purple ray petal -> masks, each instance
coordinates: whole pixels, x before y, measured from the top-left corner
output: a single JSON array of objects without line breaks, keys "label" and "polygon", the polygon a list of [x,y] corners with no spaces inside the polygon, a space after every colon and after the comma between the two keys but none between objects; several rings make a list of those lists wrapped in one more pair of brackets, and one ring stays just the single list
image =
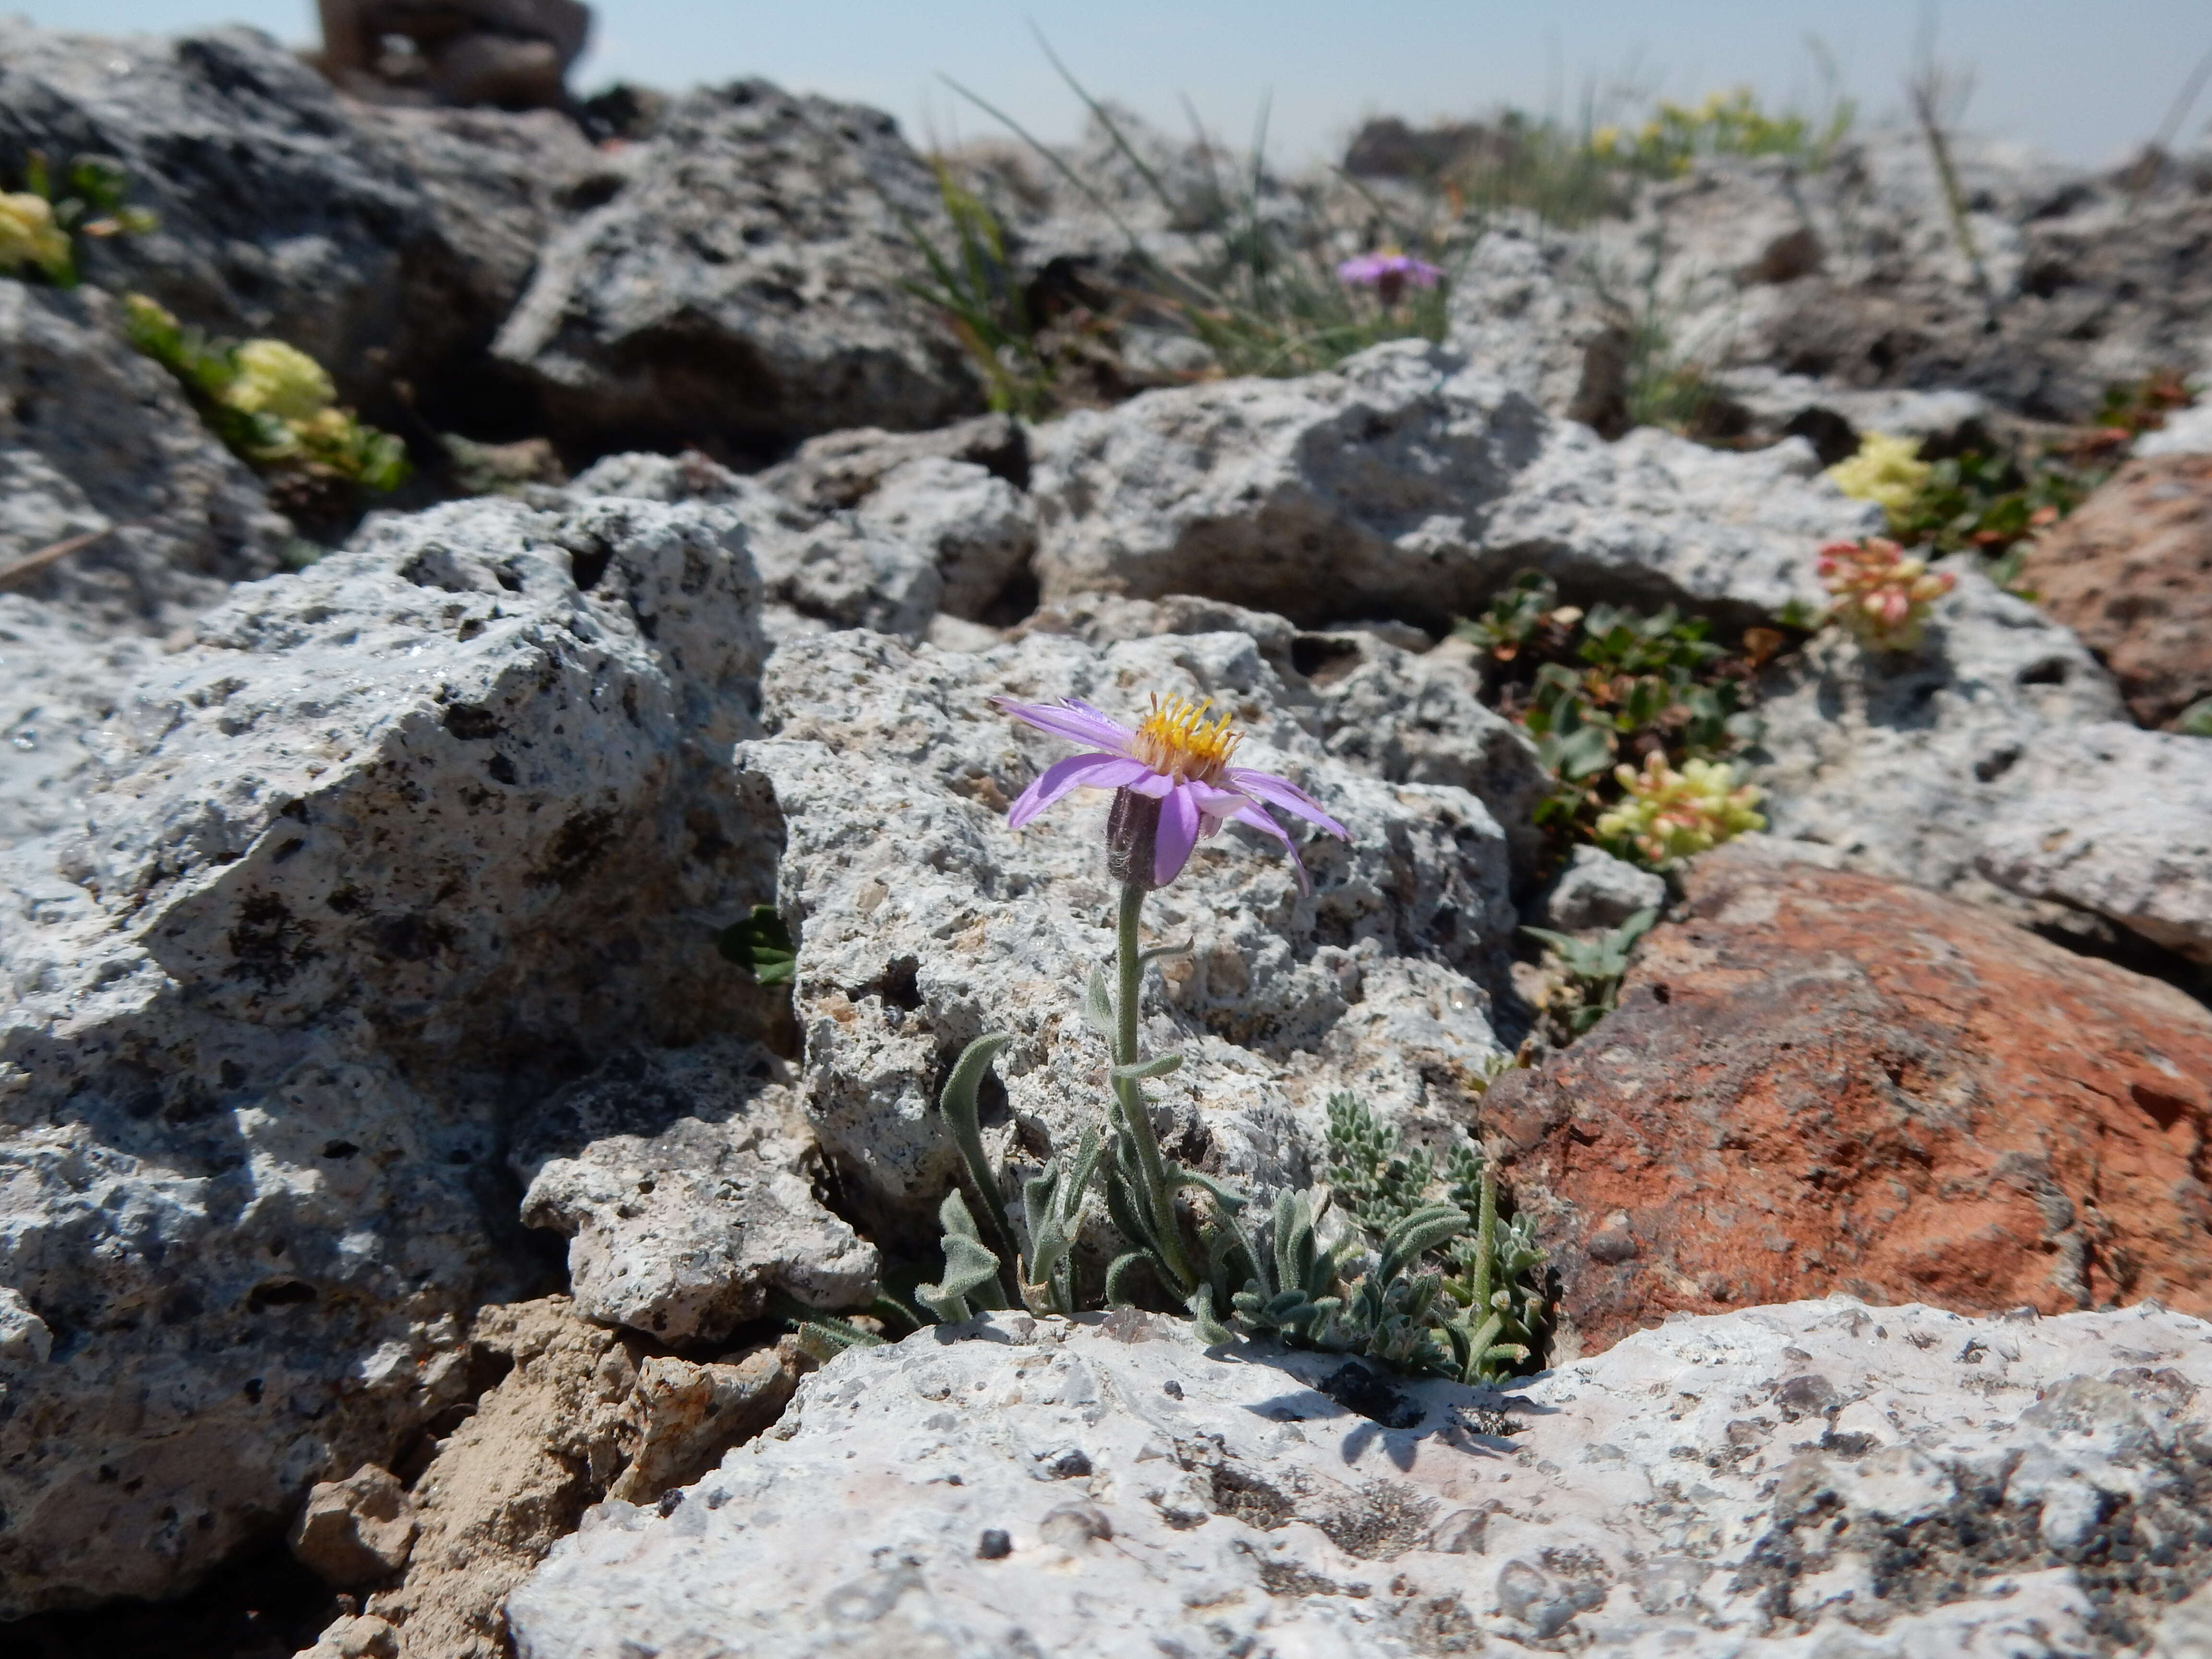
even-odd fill
[{"label": "purple ray petal", "polygon": [[1198,838],[1201,814],[1187,786],[1173,787],[1162,799],[1155,843],[1154,884],[1161,888],[1170,884],[1182,870]]},{"label": "purple ray petal", "polygon": [[1196,779],[1186,785],[1200,810],[1209,819],[1225,820],[1233,817],[1237,811],[1250,803],[1250,798],[1239,791],[1224,788]]},{"label": "purple ray petal", "polygon": [[1263,809],[1256,805],[1249,805],[1233,816],[1233,820],[1268,835],[1281,843],[1288,856],[1303,892],[1311,892],[1311,882],[1291,837]]},{"label": "purple ray petal", "polygon": [[1152,770],[1140,763],[1136,763],[1140,768],[1140,775],[1126,787],[1132,788],[1135,793],[1156,799],[1164,799],[1177,786],[1173,777]]},{"label": "purple ray petal", "polygon": [[1230,783],[1243,793],[1291,813],[1343,840],[1350,841],[1348,831],[1304,791],[1275,775],[1248,769],[1232,768],[1224,775]]},{"label": "purple ray petal", "polygon": [[1008,827],[1019,829],[1036,815],[1078,787],[1115,788],[1123,787],[1149,774],[1143,763],[1118,756],[1084,753],[1060,760],[1040,775],[1016,801],[1007,815]]},{"label": "purple ray petal", "polygon": [[1117,754],[1127,754],[1133,732],[1080,700],[1068,699],[1059,704],[1025,704],[1002,698],[994,700],[1002,711],[1039,730]]}]

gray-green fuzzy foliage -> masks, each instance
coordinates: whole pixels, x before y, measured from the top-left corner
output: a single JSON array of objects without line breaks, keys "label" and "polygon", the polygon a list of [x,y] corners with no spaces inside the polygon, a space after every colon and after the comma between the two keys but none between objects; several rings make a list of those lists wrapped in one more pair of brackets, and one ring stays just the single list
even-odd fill
[{"label": "gray-green fuzzy foliage", "polygon": [[[1472,1142],[1453,1148],[1441,1175],[1430,1152],[1399,1150],[1397,1135],[1352,1095],[1329,1101],[1329,1177],[1337,1188],[1273,1193],[1261,1231],[1249,1230],[1246,1197],[1162,1154],[1142,1085],[1178,1068],[1180,1055],[1139,1056],[1136,1002],[1144,967],[1176,950],[1139,950],[1137,921],[1145,889],[1129,884],[1122,897],[1115,979],[1094,970],[1082,998],[1085,1019],[1108,1041],[1114,1061],[1103,1140],[1095,1128],[1024,1182],[1015,1204],[981,1139],[978,1101],[981,1082],[1009,1036],[994,1032],[972,1041],[953,1066],[939,1108],[967,1176],[968,1189],[948,1192],[939,1208],[944,1267],[937,1281],[915,1287],[915,1307],[891,1310],[891,1322],[956,1322],[983,1310],[1018,1307],[1061,1316],[1151,1296],[1182,1306],[1207,1342],[1227,1342],[1241,1333],[1371,1358],[1405,1371],[1483,1382],[1507,1375],[1534,1357],[1545,1301],[1536,1277],[1542,1261],[1526,1223],[1499,1218],[1496,1178]],[[1093,1177],[1100,1178],[1107,1214],[1126,1249],[1111,1261],[1097,1299],[1085,1296],[1075,1253]],[[815,1318],[801,1332],[817,1353],[878,1340],[860,1326]],[[1344,1224],[1336,1241],[1324,1246],[1318,1229],[1340,1198]]]}]

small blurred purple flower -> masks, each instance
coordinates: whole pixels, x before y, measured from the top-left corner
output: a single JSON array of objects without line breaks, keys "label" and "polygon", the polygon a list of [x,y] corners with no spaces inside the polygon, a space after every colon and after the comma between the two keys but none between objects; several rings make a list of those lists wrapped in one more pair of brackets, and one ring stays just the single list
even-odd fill
[{"label": "small blurred purple flower", "polygon": [[1391,247],[1343,261],[1336,269],[1340,281],[1348,285],[1374,287],[1384,306],[1395,306],[1408,286],[1427,289],[1436,288],[1443,275],[1439,267]]},{"label": "small blurred purple flower", "polygon": [[1279,776],[1227,763],[1242,735],[1230,729],[1227,715],[1206,719],[1207,704],[1154,696],[1150,712],[1133,731],[1079,699],[1043,706],[994,699],[1000,709],[1033,727],[1090,747],[1048,767],[1023,793],[1008,812],[1009,826],[1018,829],[1077,787],[1111,788],[1116,792],[1109,826],[1109,866],[1116,879],[1150,889],[1166,886],[1180,873],[1196,842],[1234,821],[1269,835],[1285,847],[1304,890],[1311,885],[1290,837],[1265,808],[1271,806],[1291,813],[1343,840],[1349,833],[1305,793]]}]

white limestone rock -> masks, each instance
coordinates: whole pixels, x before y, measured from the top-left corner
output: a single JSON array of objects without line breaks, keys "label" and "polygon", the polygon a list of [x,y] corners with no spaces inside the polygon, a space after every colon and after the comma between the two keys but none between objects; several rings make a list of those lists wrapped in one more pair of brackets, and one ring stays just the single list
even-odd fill
[{"label": "white limestone rock", "polygon": [[2212,453],[2212,400],[2203,400],[2167,417],[2164,426],[2139,438],[2133,449],[2136,456],[2183,453]]},{"label": "white limestone rock", "polygon": [[1938,453],[1957,453],[1962,436],[1972,434],[1990,420],[1994,410],[1987,398],[1960,389],[1925,390],[1905,387],[1854,387],[1759,365],[1733,369],[1716,378],[1719,390],[1751,416],[1755,432],[1806,435],[1831,463],[1845,459],[1869,432],[1945,445]]},{"label": "white limestone rock", "polygon": [[888,471],[855,514],[859,526],[875,537],[924,548],[943,585],[936,604],[945,612],[969,620],[984,620],[1012,585],[1027,575],[1036,541],[1035,509],[1026,495],[976,464],[926,457],[906,462]]},{"label": "white limestone rock", "polygon": [[2031,757],[2069,728],[2125,717],[2112,679],[2073,633],[1994,586],[1964,561],[1953,562],[1958,586],[1936,605],[1922,647],[1910,653],[1870,652],[1839,629],[1829,629],[1766,672],[1758,685],[1765,737],[1750,756],[1750,775],[1769,793],[1760,805],[1775,838],[1816,843],[1843,867],[1864,869],[1972,897],[2002,896],[1976,868],[1986,833],[2020,811],[2034,790]]},{"label": "white limestone rock", "polygon": [[616,195],[548,239],[531,283],[500,330],[494,352],[533,386],[555,420],[598,445],[721,439],[740,447],[846,427],[927,428],[981,409],[981,388],[952,335],[903,284],[927,276],[909,227],[943,240],[945,213],[931,173],[882,112],[787,93],[757,79],[694,91],[674,103]]},{"label": "white limestone rock", "polygon": [[13,1369],[43,1364],[52,1355],[52,1333],[16,1290],[0,1286],[0,1366]]},{"label": "white limestone rock", "polygon": [[102,728],[126,703],[131,684],[161,659],[157,644],[140,633],[110,631],[63,606],[15,594],[0,594],[0,848],[52,831],[73,822],[81,809],[75,799]]},{"label": "white limestone rock", "polygon": [[605,458],[586,471],[567,490],[574,500],[608,495],[659,501],[712,502],[730,507],[745,526],[769,606],[787,615],[770,626],[779,638],[836,628],[866,628],[918,641],[939,613],[979,618],[1025,573],[1035,543],[1034,514],[1025,495],[977,465],[924,455],[887,468],[854,507],[823,508],[727,471],[701,455],[630,454]]},{"label": "white limestone rock", "polygon": [[1000,1316],[842,1355],[803,1384],[786,1421],[659,1510],[603,1504],[507,1602],[522,1659],[584,1659],[719,1650],[736,1634],[758,1659],[867,1652],[1047,1653],[1066,1659],[1227,1651],[1387,1659],[1439,1651],[1576,1652],[1622,1659],[2050,1659],[2138,1644],[2212,1569],[2202,1521],[2212,1385],[2212,1326],[2155,1309],[1979,1321],[1917,1306],[1871,1308],[1843,1297],[1670,1322],[1504,1393],[1381,1377],[1345,1358],[1243,1344],[1201,1351],[1182,1322],[1129,1312],[1066,1322]]},{"label": "white limestone rock", "polygon": [[1006,828],[1005,811],[1039,771],[1070,749],[1000,714],[988,699],[1083,697],[1124,718],[1141,714],[1151,693],[1207,696],[1250,732],[1240,762],[1291,775],[1351,829],[1353,842],[1306,841],[1315,890],[1303,894],[1279,848],[1237,828],[1200,847],[1184,876],[1147,903],[1149,942],[1194,945],[1146,978],[1146,1043],[1185,1049],[1185,1067],[1155,1087],[1172,1153],[1235,1182],[1303,1182],[1321,1145],[1326,1095],[1358,1088],[1386,1115],[1462,1115],[1468,1080],[1497,1045],[1491,1016],[1513,923],[1505,834],[1479,798],[1453,784],[1395,782],[1328,751],[1311,709],[1243,631],[1161,635],[1099,647],[1042,633],[970,656],[854,631],[787,641],[764,679],[766,738],[739,747],[740,772],[771,790],[786,826],[779,903],[799,945],[795,1003],[805,1043],[805,1106],[853,1204],[878,1225],[933,1238],[933,1212],[951,1178],[953,1156],[934,1106],[945,1071],[967,1042],[992,1029],[1015,1033],[1000,1064],[1008,1110],[992,1138],[1018,1160],[1068,1146],[1103,1109],[1107,1050],[1077,1016],[1084,977],[1111,956],[1115,890],[1104,870],[1103,795],[1079,793],[1017,834]]},{"label": "white limestone rock", "polygon": [[831,1310],[865,1304],[875,1294],[878,1255],[816,1196],[818,1155],[780,1062],[764,1048],[720,1040],[684,1051],[620,1054],[536,1109],[519,1131],[508,1160],[524,1185],[523,1219],[568,1234],[570,1286],[578,1312],[601,1323],[628,1326],[672,1345],[720,1340],[766,1310],[769,1293],[779,1290],[805,1304]]},{"label": "white limestone rock", "polygon": [[1583,426],[1558,422],[1444,348],[1401,341],[1373,348],[1328,373],[1288,380],[1237,380],[1147,394],[1109,411],[1078,411],[1036,434],[1040,582],[1046,601],[1096,591],[1146,599],[1185,592],[1281,613],[1306,626],[1384,617],[1445,627],[1523,568],[1542,568],[1571,586],[1607,598],[1686,600],[1752,614],[1819,598],[1809,552],[1820,540],[1875,528],[1873,508],[1845,499],[1821,477],[1812,450],[1797,441],[1753,454],[1721,453],[1648,428],[1611,447]]},{"label": "white limestone rock", "polygon": [[1463,257],[1452,261],[1447,344],[1467,357],[1470,367],[1522,394],[1553,416],[1569,417],[1584,391],[1588,350],[1616,321],[1579,268],[1583,252],[1577,241],[1520,214],[1500,213]]},{"label": "white limestone rock", "polygon": [[1982,872],[2007,890],[2090,910],[2194,961],[2212,963],[2212,741],[2106,720],[2053,733],[2037,744],[2022,770],[2021,790],[2006,811],[1988,822],[1978,860]]},{"label": "white limestone rock", "polygon": [[453,380],[483,374],[483,350],[529,279],[540,243],[563,214],[568,193],[609,167],[568,118],[553,112],[375,109],[343,97],[296,52],[258,29],[227,27],[179,35],[68,33],[0,18],[0,148],[13,158],[39,149],[59,162],[85,153],[114,159],[128,180],[131,204],[154,215],[151,230],[80,243],[88,289],[149,294],[185,318],[222,334],[275,336],[307,352],[333,373],[343,398],[388,425],[400,418],[392,386],[404,380],[434,401]]},{"label": "white limestone rock", "polygon": [[359,545],[298,575],[245,586],[199,623],[197,643],[152,665],[98,732],[73,823],[0,859],[0,1281],[38,1322],[11,1336],[0,1449],[0,1617],[110,1597],[176,1595],[291,1508],[312,1481],[396,1457],[416,1427],[459,1397],[467,1381],[466,1310],[534,1272],[511,1251],[513,1192],[497,1167],[504,1121],[605,1054],[765,1030],[767,1000],[716,955],[713,933],[769,891],[776,832],[767,803],[736,793],[726,768],[730,744],[754,729],[759,594],[739,526],[714,508],[601,500],[554,516],[508,502],[468,502],[370,526]]}]

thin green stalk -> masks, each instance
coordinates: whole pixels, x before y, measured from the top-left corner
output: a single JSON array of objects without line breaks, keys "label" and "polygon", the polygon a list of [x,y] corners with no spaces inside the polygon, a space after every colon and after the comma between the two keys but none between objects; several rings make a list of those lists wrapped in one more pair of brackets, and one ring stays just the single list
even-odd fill
[{"label": "thin green stalk", "polygon": [[[1140,1081],[1124,1077],[1115,1083],[1126,1127],[1134,1144],[1147,1188],[1146,1195],[1163,1265],[1176,1276],[1180,1289],[1186,1293],[1195,1289],[1198,1280],[1188,1264],[1176,1215],[1174,1198]],[[1139,926],[1145,889],[1133,882],[1124,885],[1117,916],[1117,992],[1115,1061],[1116,1067],[1133,1066],[1138,1061],[1139,1009],[1143,958],[1139,940]]]}]

